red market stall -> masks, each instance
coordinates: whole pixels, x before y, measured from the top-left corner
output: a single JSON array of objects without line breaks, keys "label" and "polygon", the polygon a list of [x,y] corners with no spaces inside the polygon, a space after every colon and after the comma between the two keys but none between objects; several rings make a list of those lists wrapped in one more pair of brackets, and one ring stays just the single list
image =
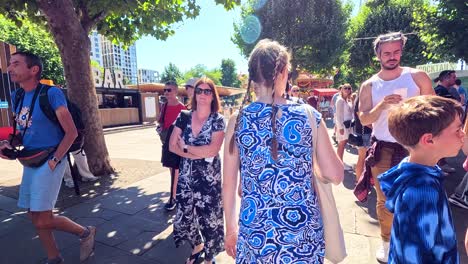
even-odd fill
[{"label": "red market stall", "polygon": [[331,97],[340,91],[334,88],[320,88],[318,89],[314,89],[313,92],[314,96],[318,96],[318,109],[322,114],[323,118],[328,118],[326,117],[332,118],[331,109]]},{"label": "red market stall", "polygon": [[339,92],[339,90],[334,88],[321,88],[317,89],[314,89],[313,92],[315,96],[322,97],[331,97],[335,94]]}]

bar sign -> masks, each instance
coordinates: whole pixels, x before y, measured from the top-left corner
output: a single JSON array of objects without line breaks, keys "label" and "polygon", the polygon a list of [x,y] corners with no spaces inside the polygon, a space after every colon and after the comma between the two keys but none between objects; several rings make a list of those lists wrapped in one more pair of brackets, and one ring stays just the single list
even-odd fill
[{"label": "bar sign", "polygon": [[10,106],[9,105],[7,101],[0,101],[0,109],[6,109]]}]

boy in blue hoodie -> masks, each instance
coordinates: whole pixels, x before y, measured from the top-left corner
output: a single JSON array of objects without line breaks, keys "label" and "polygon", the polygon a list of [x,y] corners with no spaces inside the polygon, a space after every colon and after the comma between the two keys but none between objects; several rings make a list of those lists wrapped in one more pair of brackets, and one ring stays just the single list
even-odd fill
[{"label": "boy in blue hoodie", "polygon": [[459,259],[455,230],[453,225],[451,213],[443,183],[444,176],[442,171],[436,164],[442,158],[456,156],[464,143],[464,133],[461,120],[463,113],[461,105],[456,101],[436,96],[419,96],[408,99],[399,107],[391,108],[388,120],[390,133],[399,143],[408,149],[409,155],[401,163],[378,177],[382,190],[387,198],[386,205],[387,209],[394,214],[390,243],[390,249],[388,263],[428,263],[459,264]]}]

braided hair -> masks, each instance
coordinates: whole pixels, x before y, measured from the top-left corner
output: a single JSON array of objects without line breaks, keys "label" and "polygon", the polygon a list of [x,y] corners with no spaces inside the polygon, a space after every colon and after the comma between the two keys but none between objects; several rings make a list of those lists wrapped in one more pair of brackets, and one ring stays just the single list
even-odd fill
[{"label": "braided hair", "polygon": [[[245,103],[250,99],[251,82],[253,82],[257,85],[261,85],[265,87],[271,87],[272,91],[272,110],[271,114],[272,130],[271,149],[270,149],[273,159],[278,159],[278,141],[276,137],[276,118],[278,111],[278,107],[275,102],[275,89],[274,85],[277,77],[289,64],[290,56],[286,48],[278,43],[278,42],[267,39],[263,39],[257,43],[250,56],[249,61],[249,77],[247,90],[245,95],[236,120],[234,131],[237,131]],[[229,151],[232,153],[234,146],[234,136],[230,139]]]}]

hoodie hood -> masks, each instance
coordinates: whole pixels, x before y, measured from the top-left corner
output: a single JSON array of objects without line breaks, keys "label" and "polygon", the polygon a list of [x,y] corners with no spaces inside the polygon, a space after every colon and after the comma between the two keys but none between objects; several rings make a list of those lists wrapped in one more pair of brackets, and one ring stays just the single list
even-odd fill
[{"label": "hoodie hood", "polygon": [[415,183],[430,180],[435,180],[439,182],[443,181],[443,173],[439,166],[429,166],[408,162],[408,157],[406,157],[396,166],[384,173],[378,176],[381,188],[387,199],[385,205],[390,212],[394,213],[395,204],[398,197],[400,197],[407,188],[409,183]]}]

